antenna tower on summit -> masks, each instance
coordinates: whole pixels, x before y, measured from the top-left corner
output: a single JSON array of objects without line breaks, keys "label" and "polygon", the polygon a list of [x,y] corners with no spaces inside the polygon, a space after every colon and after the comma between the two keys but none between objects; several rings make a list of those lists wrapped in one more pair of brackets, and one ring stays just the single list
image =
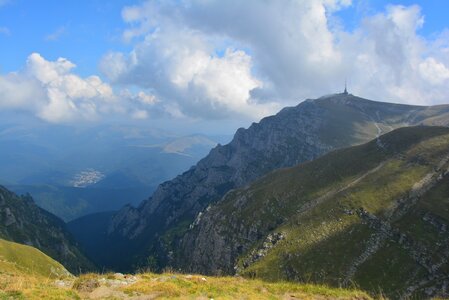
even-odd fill
[{"label": "antenna tower on summit", "polygon": [[348,95],[347,86],[347,81],[345,78],[345,88],[343,93],[344,95]]}]

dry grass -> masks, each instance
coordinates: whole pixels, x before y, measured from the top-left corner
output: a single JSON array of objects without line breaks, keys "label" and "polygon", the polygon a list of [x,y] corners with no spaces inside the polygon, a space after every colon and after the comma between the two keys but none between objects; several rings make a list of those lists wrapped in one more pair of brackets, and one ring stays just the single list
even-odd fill
[{"label": "dry grass", "polygon": [[[105,298],[116,299],[131,299],[144,296],[148,299],[371,299],[366,293],[355,290],[333,289],[324,286],[296,284],[283,282],[277,283],[269,283],[258,280],[250,280],[237,277],[206,277],[199,275],[190,275],[170,273],[158,274],[145,273],[136,276],[137,280],[135,283],[119,284],[124,277],[117,277],[112,274],[89,274],[71,279],[64,279],[65,286],[58,286],[57,280],[38,276],[29,276],[22,274],[8,274],[2,273],[0,277],[0,299],[85,299],[104,294]],[[88,286],[93,288],[84,288]]]}]

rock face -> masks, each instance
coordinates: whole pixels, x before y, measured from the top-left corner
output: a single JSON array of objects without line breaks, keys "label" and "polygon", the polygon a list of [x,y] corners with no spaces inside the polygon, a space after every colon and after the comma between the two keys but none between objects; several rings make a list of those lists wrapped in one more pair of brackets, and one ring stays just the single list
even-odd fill
[{"label": "rock face", "polygon": [[334,149],[362,143],[368,141],[382,133],[387,132],[399,127],[421,124],[447,125],[449,118],[444,117],[449,111],[449,106],[427,107],[400,105],[376,102],[345,94],[338,94],[313,100],[307,100],[295,107],[285,108],[274,116],[267,117],[245,129],[239,129],[230,143],[224,146],[219,145],[195,166],[183,174],[170,181],[161,184],[154,194],[137,208],[127,207],[116,214],[109,227],[108,232],[110,242],[106,247],[114,249],[121,246],[116,243],[125,243],[129,246],[125,250],[125,257],[134,257],[129,261],[124,261],[122,250],[119,257],[112,257],[106,266],[124,268],[139,265],[145,266],[148,257],[155,258],[159,267],[163,267],[172,262],[173,253],[176,254],[176,241],[183,235],[200,212],[223,197],[230,190],[244,186],[265,174],[275,169],[293,166],[316,158]]},{"label": "rock face", "polygon": [[92,264],[78,249],[74,241],[70,235],[66,230],[64,222],[55,216],[36,206],[33,200],[30,196],[24,196],[20,197],[0,185],[0,238],[11,241],[36,247],[49,256],[61,263],[72,272],[88,271],[94,269]]},{"label": "rock face", "polygon": [[374,293],[381,287],[383,293],[392,298],[413,298],[448,297],[449,278],[449,234],[447,230],[449,223],[449,128],[419,126],[397,129],[366,144],[332,152],[313,161],[294,167],[275,171],[261,178],[244,188],[234,190],[204,211],[178,244],[174,265],[186,271],[213,274],[238,274],[270,280],[288,280],[324,283],[336,286],[356,286]]}]

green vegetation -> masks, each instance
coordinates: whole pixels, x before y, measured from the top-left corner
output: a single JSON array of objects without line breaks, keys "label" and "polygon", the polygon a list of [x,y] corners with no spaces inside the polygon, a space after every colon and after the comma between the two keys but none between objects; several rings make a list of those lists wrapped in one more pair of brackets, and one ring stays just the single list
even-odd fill
[{"label": "green vegetation", "polygon": [[[446,229],[449,224],[449,175],[444,172],[449,166],[449,129],[436,127],[415,127],[396,130],[364,145],[336,151],[311,162],[292,168],[276,171],[257,181],[249,187],[229,193],[222,202],[212,207],[206,217],[230,249],[241,249],[236,262],[239,274],[246,277],[259,278],[274,282],[281,280],[322,284],[334,286],[357,286],[375,295],[381,292],[392,298],[403,296],[428,297],[429,293],[437,294],[449,269],[447,245],[449,241],[449,233]],[[267,248],[267,236],[281,232],[283,238]],[[259,239],[247,239],[251,232],[258,232]],[[222,258],[218,255],[214,258],[220,262]],[[208,249],[210,253],[220,250]]]},{"label": "green vegetation", "polygon": [[68,269],[72,272],[89,271],[96,269],[78,248],[75,242],[67,230],[63,221],[50,213],[38,207],[29,195],[23,196],[18,196],[0,185],[0,238],[10,241],[34,246],[46,254],[62,263]]},{"label": "green vegetation", "polygon": [[[190,275],[170,273],[159,274],[146,273],[135,276],[116,274],[87,274],[75,279],[65,280],[52,280],[36,277],[15,276],[15,282],[0,282],[0,299],[128,299],[132,297],[147,299],[260,299],[354,299],[360,300],[372,298],[367,294],[359,290],[331,288],[323,285],[299,284],[284,282],[270,283],[259,280],[251,280],[238,277],[206,277],[199,275]],[[4,279],[1,273],[0,279]]]},{"label": "green vegetation", "polygon": [[151,299],[212,299],[279,299],[283,298],[320,299],[371,299],[366,293],[356,290],[350,290],[330,288],[322,285],[303,285],[285,282],[269,283],[258,280],[250,280],[239,277],[206,277],[199,275],[191,275],[170,273],[158,274],[146,273],[135,275],[111,274],[85,274],[75,278],[60,264],[33,247],[0,240],[0,299],[86,299],[90,298],[111,299],[126,299],[132,296],[145,296]]},{"label": "green vegetation", "polygon": [[43,253],[37,249],[32,247],[11,242],[0,239],[0,274],[12,273],[27,274],[38,276],[43,276],[51,278],[67,277],[71,275],[62,265]]},{"label": "green vegetation", "polygon": [[150,274],[144,274],[138,277],[142,280],[123,289],[126,294],[151,294],[163,299],[200,299],[204,298],[213,299],[293,299],[371,299],[366,293],[357,290],[333,289],[323,285],[299,284],[286,282],[270,283],[259,280],[250,280],[239,277],[204,277],[199,275],[167,274],[160,275]]},{"label": "green vegetation", "polygon": [[73,291],[55,288],[55,282],[64,280],[69,281],[73,280],[73,276],[59,263],[35,248],[0,239],[0,299],[77,299]]}]

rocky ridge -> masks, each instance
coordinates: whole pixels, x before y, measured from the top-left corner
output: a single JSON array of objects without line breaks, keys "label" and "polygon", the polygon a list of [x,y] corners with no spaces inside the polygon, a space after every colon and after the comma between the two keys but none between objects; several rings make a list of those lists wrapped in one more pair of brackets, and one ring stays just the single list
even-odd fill
[{"label": "rocky ridge", "polygon": [[333,152],[309,163],[273,172],[250,185],[230,192],[218,203],[211,205],[183,238],[180,244],[177,264],[187,271],[214,274],[238,274],[270,280],[288,280],[326,283],[338,286],[355,284],[376,294],[379,285],[389,297],[447,297],[449,263],[449,234],[447,230],[449,221],[447,197],[449,193],[449,128],[419,126],[395,130],[367,144]]},{"label": "rocky ridge", "polygon": [[[448,124],[449,106],[428,107],[381,103],[368,100],[351,95],[339,94],[312,100],[307,100],[294,107],[285,108],[276,115],[262,119],[259,123],[254,123],[247,129],[239,129],[230,143],[224,146],[219,145],[195,166],[181,175],[160,185],[151,198],[145,201],[137,208],[127,207],[114,216],[108,230],[109,238],[111,242],[108,246],[113,248],[116,241],[125,242],[129,245],[127,256],[144,258],[139,264],[145,264],[146,257],[151,256],[157,258],[157,266],[162,267],[171,264],[171,255],[166,255],[174,251],[176,242],[183,234],[201,211],[210,204],[220,200],[228,191],[244,186],[275,169],[293,166],[303,162],[312,160],[334,149],[362,143],[395,128],[419,124],[444,125]],[[137,264],[135,260],[123,264],[128,266]],[[111,258],[110,266],[114,266],[114,258]],[[150,249],[143,254],[140,249]]]}]

